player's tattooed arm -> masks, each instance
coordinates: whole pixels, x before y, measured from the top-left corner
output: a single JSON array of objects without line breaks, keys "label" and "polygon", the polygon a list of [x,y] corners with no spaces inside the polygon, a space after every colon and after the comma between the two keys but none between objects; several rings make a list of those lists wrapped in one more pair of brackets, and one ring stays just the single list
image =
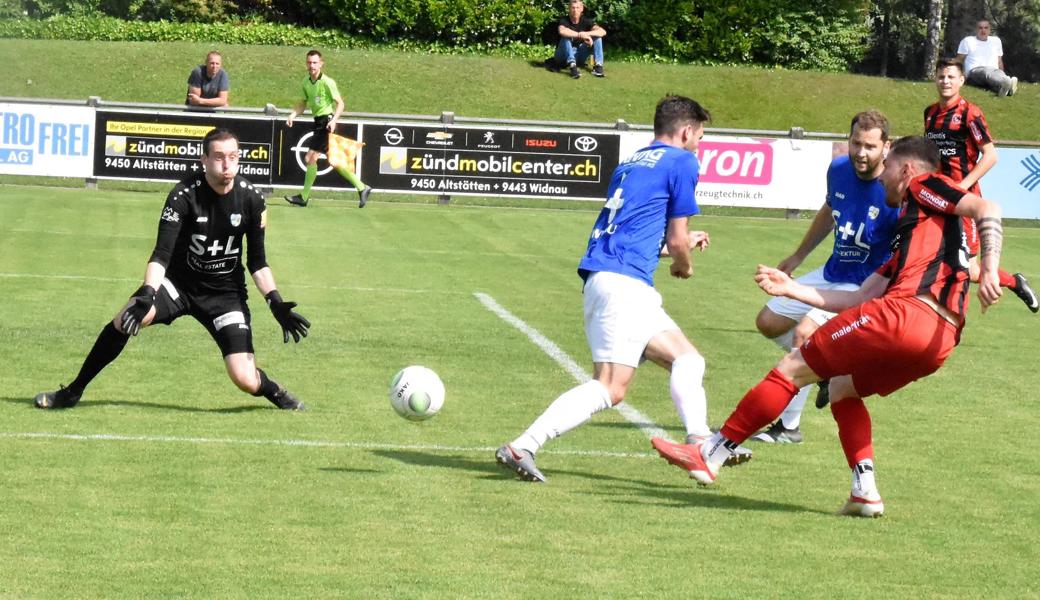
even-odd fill
[{"label": "player's tattooed arm", "polygon": [[982,257],[993,256],[999,260],[1002,250],[1002,240],[1003,236],[1002,223],[1000,218],[992,217],[985,217],[977,221],[979,231]]}]

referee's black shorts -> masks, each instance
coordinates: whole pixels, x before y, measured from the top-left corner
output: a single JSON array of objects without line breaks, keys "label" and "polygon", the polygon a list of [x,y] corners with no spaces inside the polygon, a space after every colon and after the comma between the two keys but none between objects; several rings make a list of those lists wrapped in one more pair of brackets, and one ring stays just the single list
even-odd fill
[{"label": "referee's black shorts", "polygon": [[315,117],[312,131],[312,135],[307,144],[308,150],[324,153],[328,152],[329,135],[328,124],[331,119],[331,114],[319,117]]},{"label": "referee's black shorts", "polygon": [[254,353],[251,328],[251,315],[246,302],[245,294],[237,291],[201,294],[192,294],[184,291],[168,279],[164,279],[156,293],[155,302],[156,313],[153,323],[168,325],[181,316],[190,315],[205,327],[220,348],[223,356],[238,353]]}]

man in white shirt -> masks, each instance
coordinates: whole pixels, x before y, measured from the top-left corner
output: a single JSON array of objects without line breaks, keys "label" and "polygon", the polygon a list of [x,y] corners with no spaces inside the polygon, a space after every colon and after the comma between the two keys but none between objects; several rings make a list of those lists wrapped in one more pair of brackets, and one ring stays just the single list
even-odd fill
[{"label": "man in white shirt", "polygon": [[988,20],[979,20],[976,25],[976,36],[968,36],[961,40],[957,52],[957,58],[963,62],[967,83],[996,92],[998,96],[1011,96],[1018,90],[1018,77],[1009,77],[1004,70],[1002,42],[999,37],[990,35],[991,26]]}]

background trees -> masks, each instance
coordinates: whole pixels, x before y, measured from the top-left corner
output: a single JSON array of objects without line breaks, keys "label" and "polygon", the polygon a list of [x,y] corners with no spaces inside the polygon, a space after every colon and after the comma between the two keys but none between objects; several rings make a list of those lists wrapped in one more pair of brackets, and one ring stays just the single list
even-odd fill
[{"label": "background trees", "polygon": [[[908,78],[930,77],[936,56],[953,56],[961,38],[973,34],[976,19],[988,18],[1004,42],[1007,69],[1025,80],[1040,81],[1040,0],[817,0],[810,5],[802,0],[729,0],[718,2],[687,0],[586,0],[587,9],[609,30],[611,47],[653,59],[705,63],[750,63],[799,69],[844,70]],[[404,40],[476,48],[494,48],[516,43],[537,44],[552,43],[555,20],[563,14],[564,0],[261,0],[0,0],[0,18],[44,18],[56,15],[108,15],[135,20],[269,22],[292,23],[337,30],[374,41]]]}]

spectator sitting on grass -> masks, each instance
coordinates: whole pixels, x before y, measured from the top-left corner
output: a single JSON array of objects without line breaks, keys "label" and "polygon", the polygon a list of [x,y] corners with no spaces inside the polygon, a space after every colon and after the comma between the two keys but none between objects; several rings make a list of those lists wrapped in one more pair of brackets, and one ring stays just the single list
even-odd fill
[{"label": "spectator sitting on grass", "polygon": [[558,29],[559,41],[555,56],[546,61],[546,67],[553,71],[559,71],[563,66],[567,66],[571,77],[575,79],[580,78],[579,65],[585,66],[591,53],[593,57],[592,73],[597,77],[604,77],[603,65],[604,61],[602,38],[606,36],[606,31],[592,19],[583,15],[584,7],[582,0],[570,0],[568,14],[560,19]]}]

